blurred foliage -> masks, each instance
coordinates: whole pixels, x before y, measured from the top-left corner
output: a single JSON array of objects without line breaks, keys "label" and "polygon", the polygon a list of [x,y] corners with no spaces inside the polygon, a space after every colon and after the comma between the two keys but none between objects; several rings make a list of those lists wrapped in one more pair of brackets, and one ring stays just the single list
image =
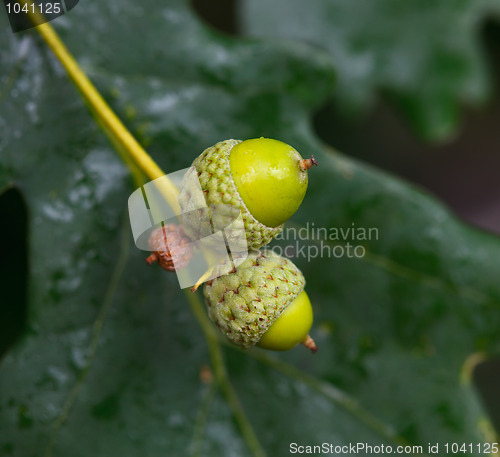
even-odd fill
[{"label": "blurred foliage", "polygon": [[[321,144],[310,128],[311,113],[330,96],[336,71],[345,71],[324,52],[299,42],[227,38],[201,24],[186,1],[176,0],[160,7],[157,2],[124,0],[121,4],[84,2],[53,24],[92,79],[166,172],[186,167],[206,147],[221,139],[266,136],[289,142],[305,155],[313,153],[321,165],[311,171],[308,195],[289,227],[376,228],[377,238],[349,241],[366,248],[366,257],[295,258],[306,277],[316,317],[313,335],[320,348],[315,357],[301,346],[287,353],[270,354],[256,348],[245,352],[221,343],[227,375],[264,451],[269,455],[288,456],[290,442],[305,444],[364,442],[370,444],[481,442],[492,439],[491,428],[469,378],[473,361],[499,352],[500,300],[500,243],[497,238],[463,225],[429,195],[395,178],[346,157]],[[145,254],[134,247],[127,218],[127,198],[134,189],[131,177],[51,53],[32,31],[13,36],[2,16],[0,124],[0,190],[13,185],[27,201],[29,231],[29,269],[28,324],[21,339],[9,350],[0,367],[0,453],[9,456],[158,456],[173,455],[236,456],[259,455],[235,422],[235,401],[205,373],[211,357],[203,334],[173,276],[144,264]],[[297,240],[307,249],[321,248],[317,240]],[[324,246],[346,248],[345,241],[325,240]]]},{"label": "blurred foliage", "polygon": [[376,91],[381,91],[396,105],[421,135],[430,140],[445,140],[455,133],[459,127],[463,104],[476,105],[485,103],[492,90],[488,67],[480,41],[482,20],[490,14],[500,15],[500,3],[495,0],[462,0],[458,1],[438,0],[351,0],[347,2],[342,0],[278,0],[271,2],[264,0],[241,0],[241,20],[244,32],[253,36],[298,38],[328,50],[338,72],[338,83],[335,93],[335,102],[338,108],[350,112],[365,112],[377,97]]}]

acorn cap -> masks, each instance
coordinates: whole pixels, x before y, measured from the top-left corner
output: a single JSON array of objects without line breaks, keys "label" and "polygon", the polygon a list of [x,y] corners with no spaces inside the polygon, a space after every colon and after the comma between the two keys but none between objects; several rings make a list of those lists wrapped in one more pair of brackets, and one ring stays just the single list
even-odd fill
[{"label": "acorn cap", "polygon": [[249,211],[240,197],[232,177],[229,160],[229,156],[233,146],[243,141],[230,139],[218,143],[206,149],[192,164],[195,170],[206,202],[202,202],[199,194],[189,182],[192,177],[188,172],[183,186],[178,199],[180,206],[184,213],[182,219],[186,233],[192,240],[197,240],[225,227],[233,220],[240,209],[245,230],[248,249],[256,250],[268,243],[283,230],[283,224],[276,227],[268,227],[258,221]]},{"label": "acorn cap", "polygon": [[206,283],[204,291],[209,316],[223,334],[235,344],[244,348],[249,348],[256,344],[273,323],[304,289],[305,281],[303,274],[291,261],[271,251],[259,252],[250,252],[246,260],[233,272],[215,279]]}]

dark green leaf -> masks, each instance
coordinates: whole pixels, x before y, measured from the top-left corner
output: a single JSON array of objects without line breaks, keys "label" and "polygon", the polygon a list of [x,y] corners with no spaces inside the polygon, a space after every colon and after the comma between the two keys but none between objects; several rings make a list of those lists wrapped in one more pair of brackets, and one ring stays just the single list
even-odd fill
[{"label": "dark green leaf", "polygon": [[[423,445],[457,441],[484,442],[484,413],[462,367],[472,353],[498,353],[500,244],[498,239],[463,226],[430,197],[391,177],[325,149],[310,131],[310,112],[328,97],[334,76],[328,56],[305,45],[225,38],[202,26],[183,0],[162,6],[150,0],[139,3],[126,0],[119,7],[111,2],[83,3],[54,23],[87,72],[167,173],[187,166],[202,149],[221,139],[269,136],[292,143],[306,156],[313,152],[321,165],[311,171],[307,198],[289,227],[377,228],[378,239],[351,242],[367,248],[364,258],[296,258],[306,277],[317,317],[313,333],[321,349],[314,357],[301,347],[284,354],[267,354],[257,349],[245,352],[224,346],[227,372],[255,434],[268,455],[289,455],[289,444],[354,443]],[[50,52],[32,31],[16,35],[6,32],[0,63],[4,75],[0,109],[0,183],[15,183],[24,194],[29,208],[30,260],[29,321],[23,337],[2,361],[0,376],[0,446],[1,454],[19,456],[161,456],[170,455],[245,456],[252,454],[222,390],[200,381],[200,370],[210,362],[206,340],[174,278],[144,263],[145,254],[133,246],[127,218],[127,198],[134,188],[129,175]],[[299,247],[322,246],[317,240],[299,241]],[[323,246],[346,245],[329,239]]]}]

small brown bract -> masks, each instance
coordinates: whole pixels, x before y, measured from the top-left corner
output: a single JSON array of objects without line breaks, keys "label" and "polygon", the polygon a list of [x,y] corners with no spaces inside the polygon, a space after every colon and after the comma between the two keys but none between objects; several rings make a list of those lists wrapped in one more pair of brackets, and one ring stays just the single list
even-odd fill
[{"label": "small brown bract", "polygon": [[190,261],[193,255],[191,240],[184,233],[182,226],[174,224],[169,224],[153,230],[148,241],[151,254],[146,260],[149,265],[156,262],[164,269],[171,272],[184,268]]}]

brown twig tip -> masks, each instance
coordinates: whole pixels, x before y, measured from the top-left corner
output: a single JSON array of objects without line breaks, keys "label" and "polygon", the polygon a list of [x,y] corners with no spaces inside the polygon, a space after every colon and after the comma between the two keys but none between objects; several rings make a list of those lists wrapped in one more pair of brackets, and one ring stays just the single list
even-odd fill
[{"label": "brown twig tip", "polygon": [[157,262],[158,258],[156,254],[157,253],[151,253],[151,255],[146,259],[146,263],[149,265],[151,265],[153,263]]},{"label": "brown twig tip", "polygon": [[310,335],[307,335],[306,339],[301,343],[307,348],[310,349],[313,354],[317,352],[318,348]]},{"label": "brown twig tip", "polygon": [[314,157],[315,156],[310,156],[312,157],[308,159],[304,159],[300,161],[299,160],[299,165],[302,171],[304,171],[308,170],[313,167],[311,166],[316,166],[319,164],[318,163]]}]

